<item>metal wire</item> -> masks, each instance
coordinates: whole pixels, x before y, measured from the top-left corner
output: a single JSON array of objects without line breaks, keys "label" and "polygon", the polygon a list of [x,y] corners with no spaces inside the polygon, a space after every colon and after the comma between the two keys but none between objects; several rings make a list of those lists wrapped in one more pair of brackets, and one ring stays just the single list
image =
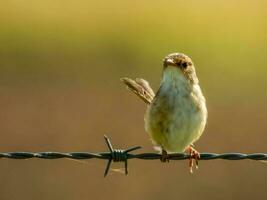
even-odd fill
[{"label": "metal wire", "polygon": [[[128,173],[128,160],[131,159],[154,160],[158,159],[161,160],[163,155],[156,153],[152,153],[130,154],[129,152],[142,148],[139,146],[132,147],[125,150],[123,149],[114,149],[109,139],[105,135],[104,137],[107,145],[109,149],[109,152],[99,152],[95,153],[87,152],[71,152],[67,153],[55,152],[38,152],[34,153],[30,152],[12,152],[0,153],[0,158],[17,159],[28,159],[32,158],[49,159],[58,159],[67,158],[80,160],[81,159],[103,159],[108,161],[104,174],[104,176],[107,176],[112,162],[124,162],[125,171],[125,175],[129,174]],[[255,160],[267,160],[267,153],[254,153],[250,154],[238,153],[224,153],[220,154],[214,153],[200,153],[200,160],[212,160],[216,159],[233,160],[242,160],[246,159]],[[168,160],[183,160],[192,158],[192,156],[188,154],[184,153],[175,153],[171,154],[168,154]]]}]

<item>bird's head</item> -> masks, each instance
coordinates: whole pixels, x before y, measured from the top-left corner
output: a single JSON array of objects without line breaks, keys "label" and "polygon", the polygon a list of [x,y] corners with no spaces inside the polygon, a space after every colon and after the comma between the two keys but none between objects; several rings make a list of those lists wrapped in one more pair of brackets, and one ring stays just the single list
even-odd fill
[{"label": "bird's head", "polygon": [[199,83],[195,72],[195,68],[191,58],[184,54],[180,53],[172,53],[165,57],[163,61],[163,67],[164,67],[163,71],[164,75],[166,73],[171,74],[171,76],[184,76],[185,79],[190,81],[190,83],[195,84]]}]

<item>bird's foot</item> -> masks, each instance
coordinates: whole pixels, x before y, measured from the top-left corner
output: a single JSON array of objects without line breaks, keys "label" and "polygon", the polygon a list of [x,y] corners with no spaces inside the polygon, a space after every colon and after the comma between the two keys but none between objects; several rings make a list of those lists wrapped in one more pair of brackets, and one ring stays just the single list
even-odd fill
[{"label": "bird's foot", "polygon": [[200,153],[191,146],[193,145],[191,145],[185,150],[188,151],[189,155],[190,155],[189,162],[190,173],[193,173],[194,159],[195,161],[195,165],[197,170],[198,168],[198,161],[200,158]]},{"label": "bird's foot", "polygon": [[160,157],[161,162],[169,162],[169,156],[166,150],[162,149],[162,153],[161,158]]}]

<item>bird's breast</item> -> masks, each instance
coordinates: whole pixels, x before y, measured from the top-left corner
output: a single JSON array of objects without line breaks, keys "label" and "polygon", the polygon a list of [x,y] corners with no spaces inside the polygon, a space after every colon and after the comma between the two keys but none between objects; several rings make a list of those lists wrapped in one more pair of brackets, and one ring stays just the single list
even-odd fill
[{"label": "bird's breast", "polygon": [[190,88],[186,85],[178,84],[180,83],[174,84],[175,83],[169,84],[163,83],[160,88],[157,94],[152,103],[148,108],[145,117],[145,124],[147,132],[151,135],[152,140],[158,145],[162,146],[166,150],[172,152],[182,152],[188,146],[199,138],[203,131],[205,126],[207,113],[205,104],[205,100],[198,85],[196,85]]}]

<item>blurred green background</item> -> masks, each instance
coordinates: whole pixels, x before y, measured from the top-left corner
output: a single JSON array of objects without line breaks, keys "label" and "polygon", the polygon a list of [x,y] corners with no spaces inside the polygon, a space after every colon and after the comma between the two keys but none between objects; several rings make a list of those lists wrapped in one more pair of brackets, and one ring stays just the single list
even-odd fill
[{"label": "blurred green background", "polygon": [[[209,118],[205,133],[195,146],[200,152],[242,152],[246,153],[259,152],[266,152],[267,74],[267,2],[263,0],[246,1],[204,0],[166,0],[128,1],[122,0],[104,1],[62,0],[50,1],[30,0],[26,1],[11,0],[0,2],[0,152],[14,151],[104,151],[108,148],[104,145],[103,134],[110,136],[115,146],[123,148],[138,144],[144,148],[138,152],[154,152],[150,141],[143,127],[143,115],[146,107],[139,99],[125,89],[118,79],[123,76],[142,77],[150,81],[152,87],[156,90],[160,82],[163,58],[168,54],[174,52],[182,52],[190,56],[195,63],[202,88],[207,99]],[[267,177],[267,165],[254,161],[201,161],[199,170],[190,175],[187,161],[171,162],[165,165],[157,161],[149,161],[131,160],[129,177],[113,171],[105,180],[102,175],[106,164],[100,160],[89,160],[82,163],[64,159],[56,160],[16,160],[0,159],[0,200],[23,199],[81,199],[164,199],[249,199],[266,197]],[[112,166],[116,169],[123,167],[122,163]]]}]

